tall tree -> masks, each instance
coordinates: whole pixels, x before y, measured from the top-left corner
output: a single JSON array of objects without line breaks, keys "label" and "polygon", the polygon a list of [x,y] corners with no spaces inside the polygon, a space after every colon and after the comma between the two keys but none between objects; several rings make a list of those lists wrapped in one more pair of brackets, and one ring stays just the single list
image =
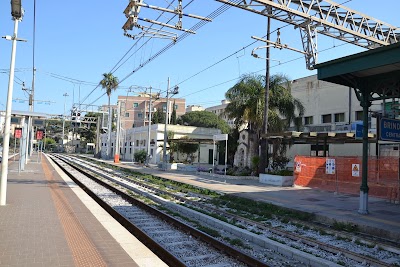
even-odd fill
[{"label": "tall tree", "polygon": [[184,125],[194,126],[198,127],[215,128],[220,129],[222,133],[229,133],[230,129],[229,125],[215,114],[211,112],[207,111],[194,111],[185,114],[180,117],[178,123]]},{"label": "tall tree", "polygon": [[[235,126],[239,129],[243,127],[247,128],[250,136],[249,140],[253,140],[252,144],[253,150],[255,155],[258,155],[258,149],[263,128],[263,124],[265,93],[265,77],[261,75],[244,75],[240,81],[227,91],[225,95],[230,102],[226,107],[225,112],[230,119],[235,119]],[[304,107],[298,99],[292,98],[289,79],[283,75],[272,75],[269,80],[269,97],[268,120],[268,132],[280,132],[285,130],[294,122],[298,122],[297,117],[303,115],[304,111]]]},{"label": "tall tree", "polygon": [[116,90],[118,88],[119,82],[118,78],[116,77],[111,73],[103,73],[103,78],[100,82],[102,89],[105,89],[108,97],[108,125],[107,146],[107,156],[109,159],[110,155],[110,148],[111,148],[110,144],[111,140],[112,122],[112,117],[111,106],[110,101],[112,92]]},{"label": "tall tree", "polygon": [[177,120],[176,107],[175,101],[174,99],[173,106],[173,107],[171,115],[171,123],[172,125],[176,125],[177,124]]}]

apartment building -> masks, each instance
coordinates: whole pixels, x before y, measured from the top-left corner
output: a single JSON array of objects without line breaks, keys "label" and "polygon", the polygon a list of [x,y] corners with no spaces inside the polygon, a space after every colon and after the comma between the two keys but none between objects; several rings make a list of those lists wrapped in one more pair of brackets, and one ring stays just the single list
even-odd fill
[{"label": "apartment building", "polygon": [[[129,129],[131,128],[145,126],[149,124],[149,117],[150,109],[149,111],[150,98],[149,94],[142,93],[136,96],[118,96],[118,99],[121,103],[121,124],[123,129]],[[186,108],[185,110],[186,104],[185,99],[179,98],[170,98],[168,102],[169,102],[169,119],[171,116],[173,108],[175,108],[177,116],[178,117],[185,114]],[[157,99],[157,95],[153,93],[151,97],[152,105],[152,113],[160,109],[165,114],[167,110],[167,98],[161,98]]]},{"label": "apartment building", "polygon": [[[313,75],[292,81],[291,90],[293,96],[301,101],[306,109],[302,121],[304,126],[300,131],[307,132],[355,132],[356,124],[362,124],[363,112],[360,102],[357,98],[354,89],[347,87],[331,83],[318,80],[317,75]],[[369,109],[368,122],[369,132],[377,134],[377,116],[383,116],[391,118],[399,118],[399,99],[384,100],[374,101]],[[347,156],[362,155],[362,148],[361,144],[347,144],[328,144],[326,155]],[[378,153],[381,155],[393,155],[392,150],[397,150],[398,145],[393,143],[380,141],[378,146],[372,142],[369,147],[369,155],[374,156]],[[296,145],[291,148],[291,155],[295,154],[316,156],[316,151],[318,151],[320,157],[323,152],[321,149],[322,145],[318,147],[314,144],[309,144],[305,145]],[[293,126],[290,130],[296,130]]]},{"label": "apartment building", "polygon": [[234,126],[234,119],[228,119],[227,115],[224,114],[226,106],[230,103],[229,102],[228,100],[222,100],[220,105],[209,107],[204,110],[214,113],[222,119],[226,121],[231,128],[235,127]]}]

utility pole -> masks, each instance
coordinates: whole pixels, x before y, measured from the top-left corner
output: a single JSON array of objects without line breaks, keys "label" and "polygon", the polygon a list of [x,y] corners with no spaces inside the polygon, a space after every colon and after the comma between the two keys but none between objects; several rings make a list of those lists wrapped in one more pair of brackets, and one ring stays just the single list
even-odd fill
[{"label": "utility pole", "polygon": [[8,89],[6,108],[5,119],[5,124],[3,140],[3,151],[1,167],[0,196],[0,206],[6,205],[7,184],[8,174],[8,168],[9,146],[11,129],[11,120],[12,100],[14,79],[15,63],[16,49],[16,45],[18,29],[18,22],[22,19],[23,11],[21,5],[21,1],[11,1],[11,13],[14,20],[14,32],[13,36],[5,36],[4,38],[8,40],[12,40],[12,45],[9,80]]},{"label": "utility pole", "polygon": [[62,136],[62,143],[63,153],[65,150],[64,142],[65,134],[65,114],[66,104],[66,100],[69,95],[66,93],[63,94],[63,95],[65,99],[64,102],[64,111],[63,115]]},{"label": "utility pole", "polygon": [[[267,166],[268,160],[268,140],[266,135],[268,131],[268,115],[269,103],[269,99],[270,67],[270,48],[267,44],[266,49],[266,64],[265,87],[264,102],[263,125],[263,129],[262,133],[266,136],[261,136],[260,143],[260,147],[261,151],[260,156],[259,173],[264,173]],[[271,19],[269,16],[267,19],[267,35],[266,37],[269,42],[270,39],[270,31]],[[270,7],[268,12],[271,12]]]},{"label": "utility pole", "polygon": [[169,95],[170,93],[173,95],[178,94],[179,92],[179,87],[177,86],[174,87],[173,91],[170,92],[170,84],[170,80],[168,77],[167,93],[167,97],[166,95],[167,100],[166,105],[167,105],[166,110],[166,114],[164,132],[164,136],[163,155],[163,170],[166,171],[167,169],[167,157],[166,152],[167,134],[167,126],[169,118]]},{"label": "utility pole", "polygon": [[120,162],[119,158],[120,154],[120,119],[121,107],[121,103],[119,100],[117,103],[117,126],[116,131],[115,146],[114,161],[115,163],[119,163]]},{"label": "utility pole", "polygon": [[152,111],[152,88],[150,85],[149,90],[150,95],[149,100],[149,110],[148,125],[148,129],[147,146],[147,152],[146,163],[147,167],[149,165],[150,157],[150,145],[151,131],[150,127],[151,129]]},{"label": "utility pole", "polygon": [[163,151],[163,170],[166,171],[167,169],[167,157],[166,152],[167,134],[167,126],[168,120],[169,102],[168,104],[169,98],[170,83],[170,79],[168,76],[167,91],[167,97],[166,95],[167,101],[166,114],[164,128],[164,134]]}]

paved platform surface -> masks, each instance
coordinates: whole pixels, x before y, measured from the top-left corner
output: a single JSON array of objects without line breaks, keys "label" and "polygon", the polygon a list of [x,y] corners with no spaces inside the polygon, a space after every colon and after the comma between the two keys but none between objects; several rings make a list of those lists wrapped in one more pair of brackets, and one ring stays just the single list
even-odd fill
[{"label": "paved platform surface", "polygon": [[[370,197],[368,203],[369,215],[363,215],[358,213],[359,205],[359,195],[346,195],[303,187],[284,187],[270,186],[261,183],[257,180],[241,179],[232,179],[197,173],[184,173],[177,171],[165,171],[159,170],[155,165],[149,168],[136,165],[129,162],[122,162],[116,165],[134,169],[141,172],[191,184],[200,187],[216,190],[278,205],[284,207],[315,214],[318,220],[322,222],[331,222],[335,221],[355,224],[361,227],[365,231],[374,233],[382,237],[390,238],[400,243],[400,205],[386,202],[386,200]],[[106,162],[114,164],[111,160]]]},{"label": "paved platform surface", "polygon": [[0,207],[0,266],[100,266],[166,266],[163,262],[114,220],[105,211],[70,180],[66,177],[62,177],[56,172],[57,167],[50,164],[44,155],[40,157],[34,153],[23,172],[18,172],[18,162],[9,161],[9,168],[7,198],[7,204]]}]

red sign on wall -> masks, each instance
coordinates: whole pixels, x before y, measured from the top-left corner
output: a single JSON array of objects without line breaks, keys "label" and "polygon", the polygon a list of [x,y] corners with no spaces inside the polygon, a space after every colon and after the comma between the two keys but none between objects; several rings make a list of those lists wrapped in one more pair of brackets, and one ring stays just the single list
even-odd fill
[{"label": "red sign on wall", "polygon": [[42,140],[43,138],[43,130],[37,130],[36,133],[36,139],[38,140]]},{"label": "red sign on wall", "polygon": [[22,137],[22,128],[15,128],[14,131],[14,138],[18,138],[18,139]]}]

